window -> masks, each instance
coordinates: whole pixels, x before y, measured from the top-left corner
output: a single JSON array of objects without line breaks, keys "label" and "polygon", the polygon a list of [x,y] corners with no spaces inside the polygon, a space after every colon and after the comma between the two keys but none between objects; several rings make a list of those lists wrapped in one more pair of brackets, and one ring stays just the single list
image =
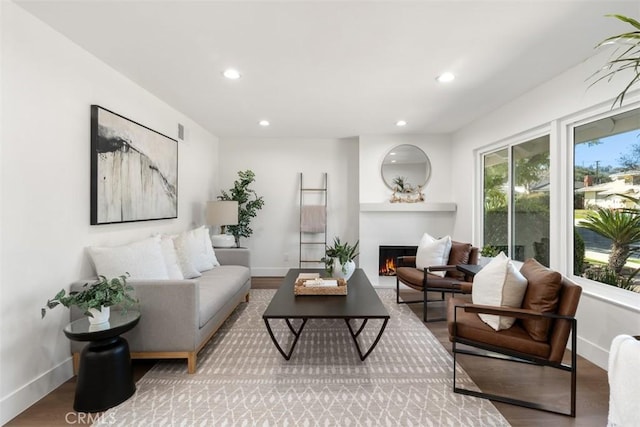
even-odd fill
[{"label": "window", "polygon": [[483,155],[483,244],[493,246],[509,255],[512,259],[523,261],[528,258],[535,258],[544,265],[549,266],[549,136],[545,135],[522,143],[512,145]]},{"label": "window", "polygon": [[640,162],[640,109],[627,112],[581,125],[574,129],[574,252],[573,273],[601,283],[629,290],[638,290],[636,272],[640,265]]}]

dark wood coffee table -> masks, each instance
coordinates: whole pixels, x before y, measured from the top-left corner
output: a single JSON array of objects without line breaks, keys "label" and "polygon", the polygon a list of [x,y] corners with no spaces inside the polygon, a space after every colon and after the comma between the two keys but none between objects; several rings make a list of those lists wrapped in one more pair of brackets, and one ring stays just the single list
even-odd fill
[{"label": "dark wood coffee table", "polygon": [[[274,296],[263,315],[263,319],[270,336],[275,346],[286,360],[290,360],[292,354],[306,324],[309,319],[344,319],[361,360],[365,360],[377,345],[385,329],[390,316],[362,269],[357,269],[348,281],[348,295],[306,295],[294,296],[294,288],[295,281],[300,272],[317,272],[323,275],[324,270],[304,269],[291,269],[285,277],[283,283]],[[285,352],[276,339],[270,325],[271,319],[284,319],[289,329],[294,336],[293,342],[289,351]],[[364,329],[369,319],[382,319],[383,323],[372,345],[363,353],[357,338]],[[355,319],[364,320],[356,332],[350,322]],[[297,330],[290,322],[294,319],[301,319],[302,323]]]}]

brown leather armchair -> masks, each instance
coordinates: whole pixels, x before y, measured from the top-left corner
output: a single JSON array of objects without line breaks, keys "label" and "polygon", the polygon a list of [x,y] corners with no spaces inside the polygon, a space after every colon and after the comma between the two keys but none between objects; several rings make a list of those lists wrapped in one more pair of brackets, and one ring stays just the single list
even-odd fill
[{"label": "brown leather armchair", "polygon": [[[532,309],[487,306],[471,304],[464,299],[452,298],[448,301],[448,328],[454,360],[453,369],[453,382],[454,392],[575,417],[576,397],[576,363],[577,345],[576,330],[577,322],[575,316],[582,289],[572,281],[537,264],[533,274],[526,274],[524,265],[521,271],[529,281],[525,301],[529,296],[531,288],[550,277],[540,273],[551,272],[557,275],[560,290],[556,294],[557,307],[551,312],[539,306],[536,310]],[[570,411],[566,412],[550,406],[506,396],[498,395],[460,388],[456,384],[457,354],[462,354],[485,357],[551,367],[571,372]],[[512,316],[518,319],[509,329],[496,331],[481,320],[477,313]],[[570,333],[572,338],[571,365],[563,363],[563,357]],[[546,294],[540,300],[552,301]]]},{"label": "brown leather armchair", "polygon": [[[423,320],[427,322],[445,320],[445,317],[431,319],[427,319],[427,308],[429,302],[444,301],[444,293],[471,293],[471,285],[473,278],[458,271],[455,265],[464,264],[477,264],[479,252],[478,248],[474,247],[469,243],[452,241],[452,245],[447,265],[441,266],[432,266],[422,269],[416,268],[416,256],[402,256],[396,259],[396,302],[400,304],[423,303]],[[423,298],[420,300],[404,301],[400,299],[399,290],[400,283],[423,293]],[[427,292],[437,292],[441,294],[441,299],[428,299]],[[446,271],[445,277],[441,277],[430,272],[435,271]]]}]

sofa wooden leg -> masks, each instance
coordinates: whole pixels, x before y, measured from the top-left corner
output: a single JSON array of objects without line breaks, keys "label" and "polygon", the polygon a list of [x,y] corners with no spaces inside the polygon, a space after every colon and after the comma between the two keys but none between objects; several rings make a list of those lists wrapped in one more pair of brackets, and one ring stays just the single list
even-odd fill
[{"label": "sofa wooden leg", "polygon": [[73,352],[75,353],[72,353],[73,373],[75,375],[77,375],[79,371],[80,355],[81,354],[77,352]]},{"label": "sofa wooden leg", "polygon": [[196,367],[197,353],[193,352],[189,352],[188,355],[187,359],[188,365],[188,373],[193,375],[196,371]]},{"label": "sofa wooden leg", "polygon": [[247,302],[247,304],[250,300],[250,293],[247,293],[245,296],[245,302]]}]

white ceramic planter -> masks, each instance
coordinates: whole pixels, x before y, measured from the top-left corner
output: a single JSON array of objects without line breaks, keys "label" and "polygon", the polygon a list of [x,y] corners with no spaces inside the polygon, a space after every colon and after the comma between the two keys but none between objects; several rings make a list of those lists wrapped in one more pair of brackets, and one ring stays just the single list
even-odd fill
[{"label": "white ceramic planter", "polygon": [[348,261],[345,265],[345,269],[346,273],[343,272],[342,266],[338,259],[334,259],[333,268],[333,277],[339,278],[343,278],[347,281],[349,279],[355,270],[356,266],[354,261]]},{"label": "white ceramic planter", "polygon": [[92,315],[94,317],[88,316],[89,322],[90,324],[95,325],[104,323],[108,322],[110,314],[110,307],[101,306],[101,311],[93,308],[87,309]]}]

